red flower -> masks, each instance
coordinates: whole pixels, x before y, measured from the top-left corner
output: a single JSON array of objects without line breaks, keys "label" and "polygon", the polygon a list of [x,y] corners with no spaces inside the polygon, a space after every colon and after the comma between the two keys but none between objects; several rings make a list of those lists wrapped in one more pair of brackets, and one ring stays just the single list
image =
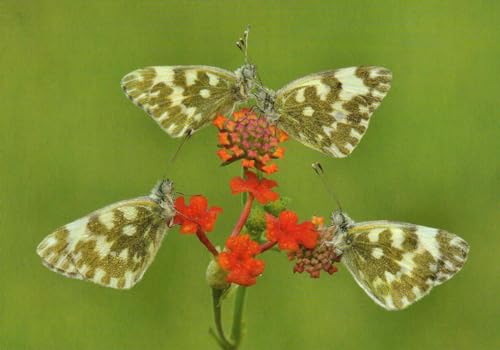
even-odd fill
[{"label": "red flower", "polygon": [[302,246],[311,249],[316,246],[318,238],[318,233],[313,223],[308,221],[298,224],[298,217],[294,212],[286,210],[279,214],[278,218],[266,213],[266,238],[272,242],[277,242],[280,250],[297,251]]},{"label": "red flower", "polygon": [[208,208],[208,202],[206,198],[200,195],[190,197],[190,204],[186,206],[184,197],[178,197],[175,202],[175,208],[177,213],[174,219],[174,224],[180,224],[181,226],[180,233],[195,233],[199,228],[205,232],[209,232],[212,231],[218,214],[222,212],[222,208],[216,207]]},{"label": "red flower", "polygon": [[249,109],[243,109],[233,113],[233,118],[232,120],[219,115],[214,119],[213,124],[219,129],[218,140],[219,151],[217,153],[224,166],[238,160],[242,159],[242,166],[246,168],[255,168],[269,174],[278,171],[277,165],[270,162],[274,159],[282,158],[284,154],[284,149],[278,146],[281,142],[286,141],[288,137],[286,133],[268,122],[266,118],[257,114]]},{"label": "red flower", "polygon": [[260,252],[259,244],[256,242],[251,240],[248,234],[231,237],[226,241],[226,251],[222,252],[218,255],[218,262],[223,269],[229,272],[227,276],[227,282],[234,283],[245,286],[249,286],[256,283],[256,277],[260,275],[263,272],[265,265],[264,261],[253,258]]},{"label": "red flower", "polygon": [[243,192],[247,192],[254,196],[261,204],[266,204],[273,201],[277,200],[279,198],[279,194],[270,190],[278,184],[275,181],[263,178],[264,179],[259,180],[256,174],[250,171],[245,171],[245,179],[238,177],[233,178],[230,182],[230,185],[232,194],[235,194]]}]

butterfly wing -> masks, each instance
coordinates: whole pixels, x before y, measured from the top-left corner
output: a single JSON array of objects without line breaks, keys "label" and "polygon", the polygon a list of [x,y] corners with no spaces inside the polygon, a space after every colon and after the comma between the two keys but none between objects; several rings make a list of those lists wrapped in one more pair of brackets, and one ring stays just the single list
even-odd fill
[{"label": "butterfly wing", "polygon": [[392,77],[391,71],[381,67],[370,67],[360,66],[327,71],[310,75],[294,81],[279,90],[276,94],[275,110],[280,117],[278,126],[305,145],[321,152],[338,157],[346,157],[353,151],[367,130],[371,116],[389,90]]},{"label": "butterfly wing", "polygon": [[386,221],[376,221],[355,224],[349,228],[345,238],[347,245],[343,252],[342,261],[362,288],[377,304],[388,310],[400,310],[417,301],[430,292],[432,288],[448,280],[460,270],[466,261],[469,248],[467,242],[456,235],[443,230],[409,224]]},{"label": "butterfly wing", "polygon": [[37,253],[42,259],[45,266],[52,270],[68,277],[86,280],[108,287],[120,289],[128,289],[135,285],[142,277],[154,258],[160,246],[166,231],[169,218],[165,218],[165,210],[155,201],[148,197],[141,197],[135,199],[123,201],[103,208],[58,229],[43,240],[37,248]]},{"label": "butterfly wing", "polygon": [[154,66],[136,70],[123,77],[121,85],[125,93],[136,105],[140,107],[156,121],[163,130],[173,137],[180,137],[193,133],[207,125],[218,113],[225,114],[231,111],[235,103],[243,99],[236,75],[229,71],[215,67],[201,66]]}]

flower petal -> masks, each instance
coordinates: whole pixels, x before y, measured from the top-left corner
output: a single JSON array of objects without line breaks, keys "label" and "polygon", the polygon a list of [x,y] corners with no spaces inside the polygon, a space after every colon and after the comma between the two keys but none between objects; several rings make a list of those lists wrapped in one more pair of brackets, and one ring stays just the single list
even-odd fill
[{"label": "flower petal", "polygon": [[278,246],[281,250],[296,251],[302,246],[311,249],[316,246],[319,235],[313,223],[308,221],[298,224],[298,217],[293,211],[286,210],[281,212],[278,218],[275,217],[269,214],[266,214],[266,238],[271,242],[277,242]]}]

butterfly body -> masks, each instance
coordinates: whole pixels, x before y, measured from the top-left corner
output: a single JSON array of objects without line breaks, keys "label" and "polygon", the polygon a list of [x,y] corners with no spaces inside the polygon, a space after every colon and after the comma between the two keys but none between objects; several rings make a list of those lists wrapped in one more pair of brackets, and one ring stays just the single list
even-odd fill
[{"label": "butterfly body", "polygon": [[338,211],[332,215],[333,222],[337,229],[331,242],[334,246],[343,263],[348,269],[361,288],[379,305],[388,310],[399,310],[407,307],[429,293],[432,288],[443,283],[455,275],[463,266],[467,258],[469,247],[466,241],[456,235],[443,230],[418,225],[388,221],[373,221],[356,223],[345,214]]},{"label": "butterfly body", "polygon": [[135,285],[142,277],[153,260],[174,217],[173,192],[173,186],[170,180],[163,180],[154,187],[150,195],[122,201],[109,205],[71,223],[61,227],[45,238],[37,247],[37,252],[46,267],[68,277],[90,281],[108,287],[120,289],[128,289]]}]

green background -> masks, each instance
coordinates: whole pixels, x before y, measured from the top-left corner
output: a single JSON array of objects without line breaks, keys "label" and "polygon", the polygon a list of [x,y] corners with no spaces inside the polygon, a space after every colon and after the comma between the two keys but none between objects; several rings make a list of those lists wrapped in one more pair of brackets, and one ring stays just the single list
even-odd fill
[{"label": "green background", "polygon": [[404,312],[387,312],[372,302],[341,265],[339,274],[314,280],[291,272],[292,267],[283,254],[267,253],[267,271],[249,291],[245,317],[247,330],[242,349],[500,349],[498,329],[500,317],[498,250],[499,178],[499,49],[498,1],[448,1],[187,1],[183,2],[53,1],[0,1],[1,114],[0,119],[1,196],[0,201],[0,349],[217,349],[207,332],[211,319],[210,293],[203,278],[209,255],[193,236],[182,236],[173,229],[143,281],[130,291],[117,291],[65,278],[44,268],[35,252],[36,245],[55,228],[106,204],[147,193],[158,178],[167,173],[179,191],[188,194],[202,193],[225,210],[210,238],[221,245],[238,216],[240,199],[229,194],[228,180],[240,172],[237,165],[220,168],[216,155],[216,129],[209,126],[186,144],[174,166],[167,161],[180,141],[168,138],[147,115],[124,97],[118,82],[130,70],[149,65],[205,64],[235,70],[243,61],[234,43],[248,23],[252,24],[250,53],[266,85],[275,88],[311,72],[362,64],[381,65],[394,71],[393,87],[377,112],[364,139],[350,158],[339,160],[324,156],[293,141],[286,142],[287,156],[279,162],[280,172],[272,177],[279,182],[281,193],[294,198],[291,206],[304,221],[314,214],[328,216],[335,204],[309,166],[320,160],[345,209],[355,220],[390,219],[444,228],[465,238],[472,246],[469,261],[456,277]]}]

